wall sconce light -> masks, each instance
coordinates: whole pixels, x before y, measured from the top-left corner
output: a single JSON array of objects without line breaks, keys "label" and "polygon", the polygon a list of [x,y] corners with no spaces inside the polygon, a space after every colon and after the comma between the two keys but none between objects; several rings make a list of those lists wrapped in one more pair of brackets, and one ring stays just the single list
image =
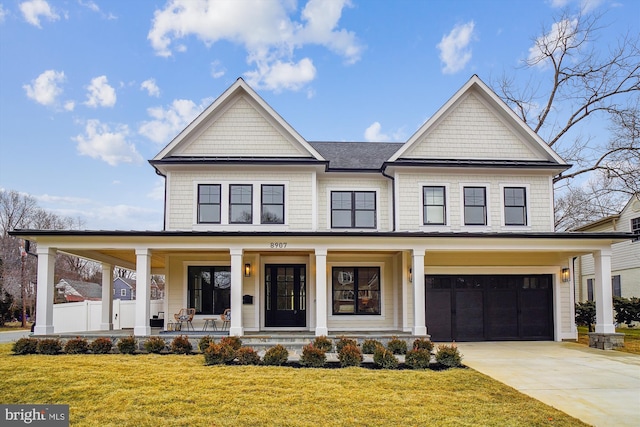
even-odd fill
[{"label": "wall sconce light", "polygon": [[244,266],[244,276],[247,277],[251,277],[251,265],[250,263],[246,263]]},{"label": "wall sconce light", "polygon": [[409,281],[412,282],[412,268],[410,268],[409,271]]},{"label": "wall sconce light", "polygon": [[569,282],[570,278],[570,269],[568,268],[563,268],[561,271],[561,278],[562,282]]}]

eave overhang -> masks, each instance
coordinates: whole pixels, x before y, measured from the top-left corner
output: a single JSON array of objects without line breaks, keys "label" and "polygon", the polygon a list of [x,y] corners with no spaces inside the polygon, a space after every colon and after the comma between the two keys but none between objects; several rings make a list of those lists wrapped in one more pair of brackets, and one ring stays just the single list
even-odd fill
[{"label": "eave overhang", "polygon": [[385,162],[383,168],[396,167],[419,167],[442,168],[477,168],[484,169],[488,168],[499,169],[531,169],[552,171],[559,173],[571,168],[571,165],[565,164],[559,164],[554,162],[544,161],[508,160],[497,160],[469,159],[465,160],[457,159],[405,159],[407,158],[389,162]]}]

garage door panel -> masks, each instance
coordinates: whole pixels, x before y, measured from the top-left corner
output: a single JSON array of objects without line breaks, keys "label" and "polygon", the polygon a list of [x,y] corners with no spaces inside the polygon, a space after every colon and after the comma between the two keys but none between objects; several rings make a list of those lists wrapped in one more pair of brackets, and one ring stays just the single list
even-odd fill
[{"label": "garage door panel", "polygon": [[520,303],[521,309],[521,333],[524,338],[537,339],[552,339],[552,332],[550,319],[551,317],[551,305],[549,300],[550,292],[544,288],[539,290],[526,290],[521,293]]},{"label": "garage door panel", "polygon": [[517,290],[512,290],[487,292],[487,338],[495,340],[506,339],[517,339],[519,335],[517,318],[518,314],[518,305]]},{"label": "garage door panel", "polygon": [[428,293],[426,305],[426,322],[428,326],[428,331],[433,341],[452,341],[452,335],[451,302],[451,294],[450,290],[435,290]]},{"label": "garage door panel", "polygon": [[461,341],[466,341],[483,340],[484,338],[483,290],[466,290],[457,290],[455,294],[456,307],[454,325],[455,323],[455,339]]}]

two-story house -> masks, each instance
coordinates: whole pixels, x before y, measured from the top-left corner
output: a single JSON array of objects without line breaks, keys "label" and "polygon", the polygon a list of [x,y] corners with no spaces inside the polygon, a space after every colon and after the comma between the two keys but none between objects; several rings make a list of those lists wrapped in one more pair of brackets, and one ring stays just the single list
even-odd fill
[{"label": "two-story house", "polygon": [[[231,308],[230,335],[267,331],[308,331],[316,336],[347,331],[400,331],[439,340],[575,340],[574,295],[570,280],[573,257],[591,253],[595,260],[595,285],[601,301],[610,301],[611,244],[629,237],[622,233],[554,233],[553,177],[570,167],[475,75],[404,143],[308,142],[240,78],[149,162],[165,181],[165,222],[163,231],[69,231],[15,230],[14,235],[38,241],[38,319],[35,334],[51,333],[53,259],[58,250],[103,262],[103,283],[112,283],[111,270],[114,265],[136,270],[136,335],[149,335],[150,274],[165,274],[165,313],[176,313],[182,308],[196,308],[195,323]],[[597,333],[615,333],[611,304],[598,303]],[[111,288],[105,287],[102,329],[110,329]]]}]

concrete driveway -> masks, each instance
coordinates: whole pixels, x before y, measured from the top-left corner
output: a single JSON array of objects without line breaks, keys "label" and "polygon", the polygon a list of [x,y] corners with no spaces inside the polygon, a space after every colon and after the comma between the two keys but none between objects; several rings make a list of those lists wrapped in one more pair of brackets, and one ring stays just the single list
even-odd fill
[{"label": "concrete driveway", "polygon": [[481,343],[457,343],[465,365],[493,378],[589,424],[597,426],[640,426],[640,356],[616,351],[597,350],[573,343],[551,342],[483,342]]},{"label": "concrete driveway", "polygon": [[26,330],[22,330],[18,331],[12,331],[0,332],[0,343],[11,343],[18,340],[19,339],[24,337],[28,337],[30,335],[30,331]]}]

